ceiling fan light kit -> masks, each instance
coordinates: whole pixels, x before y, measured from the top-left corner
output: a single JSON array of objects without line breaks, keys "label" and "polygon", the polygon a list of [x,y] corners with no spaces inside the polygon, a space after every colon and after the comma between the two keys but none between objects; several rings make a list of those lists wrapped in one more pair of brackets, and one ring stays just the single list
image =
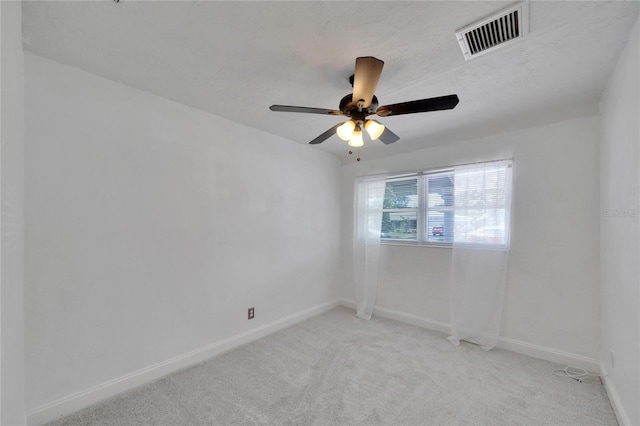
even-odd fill
[{"label": "ceiling fan light kit", "polygon": [[340,138],[341,139],[345,141],[349,141],[351,138],[355,129],[356,125],[356,124],[353,120],[349,120],[337,128],[336,132],[337,134]]},{"label": "ceiling fan light kit", "polygon": [[365,123],[365,128],[370,136],[372,140],[377,140],[381,136],[385,129],[385,126],[375,120],[367,120]]},{"label": "ceiling fan light kit", "polygon": [[387,145],[398,141],[399,137],[381,123],[375,120],[367,119],[368,115],[377,115],[381,117],[451,109],[455,108],[459,101],[457,94],[382,106],[378,107],[378,100],[374,93],[381,74],[384,62],[374,57],[357,57],[354,74],[351,79],[354,92],[343,97],[339,105],[339,110],[282,105],[271,105],[270,110],[280,112],[290,112],[309,113],[327,115],[338,115],[350,117],[345,123],[335,125],[311,141],[310,144],[318,144],[329,138],[335,133],[351,147],[362,147],[364,143],[362,137],[362,127],[366,130],[372,140],[379,140]]},{"label": "ceiling fan light kit", "polygon": [[353,133],[353,134],[348,143],[349,146],[354,147],[362,147],[364,144],[362,134],[362,132],[359,126],[356,126],[356,128]]}]

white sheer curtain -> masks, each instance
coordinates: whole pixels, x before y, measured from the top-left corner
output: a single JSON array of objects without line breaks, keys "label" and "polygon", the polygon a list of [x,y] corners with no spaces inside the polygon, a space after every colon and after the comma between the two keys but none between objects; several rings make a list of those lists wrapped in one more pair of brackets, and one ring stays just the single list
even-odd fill
[{"label": "white sheer curtain", "polygon": [[512,164],[509,160],[454,167],[454,237],[450,294],[452,335],[448,339],[457,346],[463,340],[478,344],[483,350],[490,350],[497,344],[505,290],[509,248],[511,199],[512,185]]},{"label": "white sheer curtain", "polygon": [[357,317],[368,320],[371,318],[376,297],[379,271],[380,249],[380,239],[382,219],[382,213],[386,182],[385,175],[357,178],[355,185],[354,209],[355,213],[355,225],[353,239],[353,267],[357,313]]}]

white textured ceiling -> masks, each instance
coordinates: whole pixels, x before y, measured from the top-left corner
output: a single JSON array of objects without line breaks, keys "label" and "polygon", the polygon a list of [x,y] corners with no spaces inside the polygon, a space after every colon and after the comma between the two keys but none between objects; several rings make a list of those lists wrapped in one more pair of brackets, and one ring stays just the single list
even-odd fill
[{"label": "white textured ceiling", "polygon": [[[273,103],[337,109],[339,100],[352,90],[347,80],[352,73],[357,56],[374,56],[386,62],[376,93],[381,105],[457,93],[461,103],[453,110],[384,118],[380,120],[402,138],[390,146],[365,139],[365,147],[357,151],[365,160],[444,143],[453,139],[487,134],[594,113],[597,100],[638,15],[638,2],[530,2],[530,33],[523,41],[469,61],[464,60],[455,39],[455,30],[511,4],[499,1],[445,2],[189,2],[100,1],[23,1],[23,27],[25,47],[28,51],[304,144],[341,120],[337,117],[273,112],[267,108]],[[332,152],[350,163],[346,143],[334,136],[313,148]]]}]

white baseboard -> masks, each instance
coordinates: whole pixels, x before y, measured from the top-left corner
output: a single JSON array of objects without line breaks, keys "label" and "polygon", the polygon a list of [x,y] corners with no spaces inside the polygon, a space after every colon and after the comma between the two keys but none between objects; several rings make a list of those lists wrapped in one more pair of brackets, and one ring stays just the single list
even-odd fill
[{"label": "white baseboard", "polygon": [[27,412],[27,425],[41,425],[77,411],[131,389],[153,381],[175,371],[194,365],[220,354],[283,329],[329,310],[341,304],[339,300],[322,304],[288,316],[245,332],[145,368],[116,378],[82,391],[61,398],[38,407]]},{"label": "white baseboard", "polygon": [[592,373],[600,373],[600,362],[596,359],[543,346],[532,344],[514,339],[503,337],[499,337],[497,347],[503,349],[559,364],[566,366],[577,367]]},{"label": "white baseboard", "polygon": [[621,426],[632,426],[630,419],[623,406],[614,384],[610,377],[607,374],[604,364],[601,364],[601,372],[604,386],[608,396],[613,409],[617,418],[618,424]]},{"label": "white baseboard", "polygon": [[[503,349],[567,366],[571,366],[581,368],[591,372],[600,373],[600,362],[595,359],[547,347],[537,345],[505,337],[499,337],[497,347]],[[451,327],[449,323],[422,317],[415,315],[380,307],[375,307],[373,313],[380,317],[394,320],[431,330],[447,334],[451,332]],[[340,300],[340,305],[350,308],[355,309],[355,304],[353,300]]]},{"label": "white baseboard", "polygon": [[[415,315],[376,306],[373,312],[376,315],[380,317],[394,320],[419,327],[444,333],[450,333],[450,324],[446,322],[443,322],[422,317]],[[343,300],[339,303],[345,307],[350,308],[355,310],[356,308],[355,302],[351,300]]]}]

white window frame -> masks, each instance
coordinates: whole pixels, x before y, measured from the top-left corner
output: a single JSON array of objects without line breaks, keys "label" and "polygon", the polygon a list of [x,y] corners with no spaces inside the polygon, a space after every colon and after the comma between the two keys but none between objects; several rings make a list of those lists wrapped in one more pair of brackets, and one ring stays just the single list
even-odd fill
[{"label": "white window frame", "polygon": [[395,182],[399,181],[417,179],[417,189],[418,205],[414,208],[405,208],[383,209],[382,213],[396,213],[415,212],[416,216],[416,240],[408,239],[386,238],[381,238],[381,243],[386,243],[415,244],[419,242],[419,235],[422,229],[420,219],[422,215],[420,213],[422,206],[422,198],[420,194],[421,188],[421,182],[420,173],[415,173],[411,174],[406,174],[387,177],[385,182]]},{"label": "white window frame", "polygon": [[[418,207],[414,209],[383,209],[383,212],[401,212],[416,211],[416,238],[415,240],[380,237],[381,244],[390,245],[415,246],[449,248],[453,248],[454,242],[436,241],[430,241],[428,237],[428,216],[429,210],[436,211],[441,211],[447,209],[455,210],[455,206],[442,206],[432,207],[428,206],[429,193],[428,190],[428,180],[429,176],[451,174],[455,171],[453,167],[447,167],[415,172],[407,172],[395,175],[387,176],[386,182],[412,179],[417,178]],[[511,230],[507,229],[506,236],[507,240],[505,245],[495,245],[480,243],[463,243],[470,248],[476,247],[486,249],[502,249],[509,246]]]},{"label": "white window frame", "polygon": [[441,169],[422,173],[423,196],[422,196],[424,205],[423,208],[424,213],[423,216],[424,227],[422,236],[423,240],[422,244],[426,245],[435,246],[452,247],[453,243],[452,242],[438,241],[430,241],[428,236],[429,234],[429,227],[428,223],[429,211],[454,210],[454,206],[441,206],[431,207],[428,205],[429,195],[428,179],[430,176],[445,175],[453,174],[454,169],[450,168],[451,169]]}]

